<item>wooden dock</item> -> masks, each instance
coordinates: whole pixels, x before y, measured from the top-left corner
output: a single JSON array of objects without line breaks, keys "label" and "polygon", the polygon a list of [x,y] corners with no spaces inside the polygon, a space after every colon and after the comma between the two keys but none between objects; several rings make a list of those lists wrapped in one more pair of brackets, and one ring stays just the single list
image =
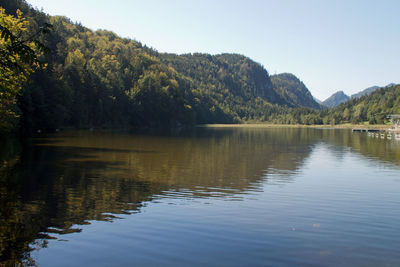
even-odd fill
[{"label": "wooden dock", "polygon": [[393,140],[400,141],[400,128],[398,127],[393,127],[395,128],[385,129],[378,129],[358,128],[354,128],[353,127],[352,132],[358,133],[356,132],[363,133],[367,133],[369,137],[371,137],[381,139]]},{"label": "wooden dock", "polygon": [[382,130],[374,129],[369,129],[365,128],[361,129],[359,128],[356,128],[352,129],[352,132],[368,132],[366,133],[371,132],[376,133],[381,131]]}]

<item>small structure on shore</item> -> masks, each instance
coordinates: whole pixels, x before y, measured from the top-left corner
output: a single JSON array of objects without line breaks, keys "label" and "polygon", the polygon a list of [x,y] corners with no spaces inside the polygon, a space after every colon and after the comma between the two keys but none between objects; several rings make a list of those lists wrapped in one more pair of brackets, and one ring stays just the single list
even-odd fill
[{"label": "small structure on shore", "polygon": [[364,128],[352,129],[353,132],[367,132],[368,136],[382,139],[386,139],[390,140],[394,139],[395,140],[400,141],[400,114],[391,114],[393,115],[388,115],[387,118],[392,120],[392,128],[372,129]]},{"label": "small structure on shore", "polygon": [[398,132],[400,132],[400,114],[393,114],[388,116],[390,119],[391,117],[393,128],[389,130],[391,131]]}]

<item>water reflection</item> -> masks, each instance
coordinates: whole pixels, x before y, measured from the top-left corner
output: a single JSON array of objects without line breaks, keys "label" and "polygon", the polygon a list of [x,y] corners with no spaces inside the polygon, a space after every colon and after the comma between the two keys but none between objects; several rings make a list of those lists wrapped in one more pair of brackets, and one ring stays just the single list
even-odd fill
[{"label": "water reflection", "polygon": [[279,183],[290,183],[317,143],[324,142],[332,144],[332,150],[342,147],[349,147],[362,154],[399,164],[399,149],[360,135],[353,135],[348,131],[328,131],[312,129],[199,129],[193,132],[170,135],[94,132],[78,132],[62,133],[36,139],[30,144],[22,145],[14,140],[1,144],[0,173],[0,263],[24,262],[30,264],[34,263],[29,250],[46,247],[48,238],[81,231],[80,225],[86,224],[93,220],[103,221],[112,221],[120,215],[140,212],[142,206],[160,198],[226,198],[244,196],[252,192],[261,190],[267,172],[281,171]]},{"label": "water reflection", "polygon": [[332,145],[331,149],[341,150],[343,148],[350,148],[352,152],[358,153],[368,158],[373,160],[377,160],[393,164],[400,165],[400,142],[397,140],[391,140],[376,138],[369,136],[365,133],[357,133],[350,130],[321,130],[321,140]]}]

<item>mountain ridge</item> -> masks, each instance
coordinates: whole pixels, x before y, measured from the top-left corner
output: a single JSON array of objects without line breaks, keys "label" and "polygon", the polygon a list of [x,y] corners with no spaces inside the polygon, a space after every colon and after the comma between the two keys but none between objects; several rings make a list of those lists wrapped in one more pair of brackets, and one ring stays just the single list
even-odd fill
[{"label": "mountain ridge", "polygon": [[323,104],[321,105],[328,107],[328,108],[332,108],[336,106],[349,100],[351,98],[342,91],[337,91],[321,103]]},{"label": "mountain ridge", "polygon": [[282,73],[280,74],[271,75],[271,80],[278,93],[288,102],[292,104],[293,107],[307,107],[311,108],[320,109],[321,107],[319,103],[315,101],[315,100],[308,88],[304,84],[302,81],[293,74],[289,73]]},{"label": "mountain ridge", "polygon": [[341,104],[351,99],[358,98],[359,98],[365,95],[368,95],[379,89],[392,87],[396,85],[395,83],[390,83],[385,86],[372,86],[360,91],[357,93],[353,94],[350,96],[346,94],[342,91],[338,91],[333,94],[321,103],[322,105],[327,107],[332,108]]},{"label": "mountain ridge", "polygon": [[[261,121],[272,112],[282,112],[288,107],[299,107],[307,105],[298,101],[289,101],[286,95],[274,87],[268,72],[262,65],[245,56],[237,54],[224,54],[214,55],[197,53],[180,55],[160,53],[136,41],[120,37],[111,31],[103,30],[93,31],[63,16],[51,16],[33,8],[23,0],[3,0],[2,4],[8,13],[14,13],[17,8],[21,9],[26,17],[31,23],[33,31],[45,23],[53,24],[53,32],[43,37],[42,41],[53,53],[44,56],[48,64],[47,70],[37,70],[30,78],[31,82],[23,87],[21,95],[18,100],[18,106],[21,112],[21,124],[28,133],[42,129],[55,129],[65,127],[85,128],[98,127],[171,127],[204,123],[235,123],[252,120]],[[310,96],[308,89],[304,86],[302,93]],[[292,89],[285,88],[286,92],[292,93]]]}]

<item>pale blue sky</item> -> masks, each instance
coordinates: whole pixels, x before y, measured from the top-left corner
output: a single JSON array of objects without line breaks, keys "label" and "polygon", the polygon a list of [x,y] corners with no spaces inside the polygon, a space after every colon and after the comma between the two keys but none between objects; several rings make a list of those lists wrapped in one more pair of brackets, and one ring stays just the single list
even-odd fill
[{"label": "pale blue sky", "polygon": [[385,85],[392,82],[400,84],[400,0],[277,0],[273,1],[261,0],[137,0],[27,0],[30,4],[52,15],[64,15],[94,30],[103,29],[114,31],[120,36],[135,39],[162,52],[178,53],[201,52],[215,54],[226,52],[243,54],[262,64],[271,73],[291,72],[304,82],[314,96],[322,100],[339,90],[352,94],[373,85]]}]

